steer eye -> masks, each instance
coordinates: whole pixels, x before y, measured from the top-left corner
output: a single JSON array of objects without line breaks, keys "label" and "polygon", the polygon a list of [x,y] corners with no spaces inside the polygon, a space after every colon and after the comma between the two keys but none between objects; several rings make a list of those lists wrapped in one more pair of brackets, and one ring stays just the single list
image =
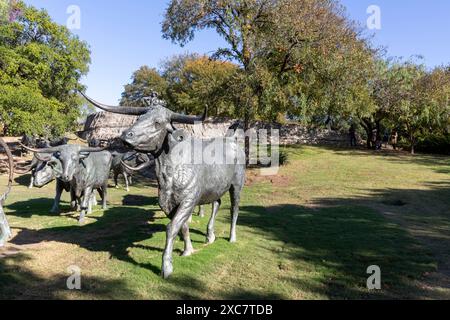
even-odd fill
[{"label": "steer eye", "polygon": [[155,122],[154,126],[155,126],[156,129],[160,129],[161,128],[161,124],[159,122]]}]

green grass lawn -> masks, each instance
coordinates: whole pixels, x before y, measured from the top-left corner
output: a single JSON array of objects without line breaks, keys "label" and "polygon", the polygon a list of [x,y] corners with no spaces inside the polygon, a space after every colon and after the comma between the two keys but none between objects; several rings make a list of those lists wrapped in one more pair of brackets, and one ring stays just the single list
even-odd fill
[{"label": "green grass lawn", "polygon": [[[67,194],[64,198],[62,215],[49,214],[55,185],[30,190],[26,189],[27,177],[19,177],[5,208],[15,236],[0,253],[0,299],[39,298],[102,299],[344,299],[450,298],[450,158],[418,155],[414,157],[398,153],[377,153],[361,150],[332,149],[320,147],[288,147],[290,162],[274,177],[260,177],[257,170],[250,171],[248,184],[243,192],[236,245],[228,243],[230,219],[228,196],[223,200],[216,226],[217,242],[211,245],[204,245],[207,219],[194,216],[191,226],[191,234],[196,253],[190,257],[180,257],[183,241],[177,240],[174,255],[174,274],[168,281],[160,278],[161,256],[165,241],[165,226],[168,221],[158,207],[156,185],[142,180],[127,193],[122,189],[110,189],[110,206],[105,212],[97,209],[83,226],[78,226],[76,213],[68,212]],[[366,268],[377,264],[381,269],[382,291],[369,291],[366,287]],[[67,268],[72,265],[80,266],[82,273],[82,291],[66,290]]]}]

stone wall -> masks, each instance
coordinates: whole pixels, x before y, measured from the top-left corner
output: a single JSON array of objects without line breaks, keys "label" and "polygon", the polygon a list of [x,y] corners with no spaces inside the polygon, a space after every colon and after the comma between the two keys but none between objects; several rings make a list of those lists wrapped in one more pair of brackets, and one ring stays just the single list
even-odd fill
[{"label": "stone wall", "polygon": [[[280,145],[306,144],[311,145],[348,145],[348,138],[347,134],[321,129],[309,129],[296,124],[279,125],[260,122],[256,122],[251,127],[256,130],[261,129],[267,129],[270,136],[270,129],[279,129]],[[101,140],[109,140],[120,136],[122,132],[129,128],[137,119],[137,117],[119,115],[110,113],[100,112],[89,116],[88,120],[86,123],[84,131],[79,134],[85,139],[95,138]],[[202,124],[196,125],[174,124],[176,128],[183,129],[190,135],[201,138],[209,138],[225,136],[229,127],[237,122],[236,120],[218,119],[209,119]]]},{"label": "stone wall", "polygon": [[[266,129],[269,136],[272,129],[276,129],[279,130],[279,139],[281,145],[293,145],[297,144],[318,145],[332,145],[343,146],[349,143],[347,134],[323,129],[309,129],[299,125],[295,124],[280,125],[257,122],[250,127],[255,130]],[[176,125],[177,128],[186,130],[189,134],[197,137],[208,138],[224,136],[227,132],[228,128],[236,121],[208,121],[201,125]]]}]

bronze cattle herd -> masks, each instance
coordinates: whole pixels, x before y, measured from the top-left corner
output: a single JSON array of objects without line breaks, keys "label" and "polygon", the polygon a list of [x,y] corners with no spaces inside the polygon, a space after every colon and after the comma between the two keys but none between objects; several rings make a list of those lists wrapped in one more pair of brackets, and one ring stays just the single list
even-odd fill
[{"label": "bronze cattle herd", "polygon": [[[215,242],[214,223],[224,194],[229,192],[231,203],[231,217],[230,242],[236,242],[236,226],[239,209],[240,195],[245,181],[245,156],[244,149],[238,138],[237,130],[233,129],[226,136],[212,139],[199,139],[190,137],[182,130],[175,128],[176,123],[191,124],[204,121],[207,111],[200,117],[182,115],[167,109],[161,101],[147,107],[112,107],[97,102],[81,93],[93,105],[105,111],[114,113],[139,116],[138,121],[121,135],[121,148],[111,144],[101,147],[97,141],[91,141],[88,147],[74,144],[67,144],[67,140],[50,142],[34,148],[25,145],[27,141],[22,141],[23,148],[34,153],[32,163],[21,172],[31,172],[32,176],[30,187],[42,187],[56,179],[56,193],[51,212],[58,213],[61,195],[65,191],[70,193],[71,209],[80,211],[79,223],[83,224],[86,216],[92,211],[92,206],[96,204],[95,189],[102,199],[102,207],[106,210],[108,179],[112,170],[116,187],[118,174],[123,174],[127,191],[132,173],[154,165],[159,192],[159,205],[170,220],[167,226],[165,247],[162,262],[162,275],[165,279],[173,273],[172,256],[173,247],[176,236],[180,234],[184,242],[183,256],[189,256],[194,252],[189,233],[189,222],[196,206],[212,204],[212,212],[207,229],[207,243]],[[12,235],[2,205],[11,187],[13,168],[13,159],[7,145],[0,139],[0,144],[8,155],[10,172],[8,190],[0,199],[0,247]],[[219,161],[197,161],[199,150],[221,150],[226,159],[222,157]]]}]

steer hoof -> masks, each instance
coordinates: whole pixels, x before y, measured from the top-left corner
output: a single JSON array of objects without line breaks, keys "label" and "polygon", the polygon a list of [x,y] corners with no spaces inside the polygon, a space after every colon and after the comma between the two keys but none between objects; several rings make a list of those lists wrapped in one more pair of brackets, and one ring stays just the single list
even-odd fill
[{"label": "steer hoof", "polygon": [[165,279],[169,278],[170,276],[173,272],[173,268],[170,264],[170,268],[169,266],[165,267],[163,267],[162,273],[162,277]]},{"label": "steer hoof", "polygon": [[192,248],[184,250],[184,252],[182,254],[183,257],[187,257],[192,255],[194,253],[194,249]]},{"label": "steer hoof", "polygon": [[79,219],[79,222],[78,220],[79,225],[83,225],[85,222],[85,216],[86,215],[82,214]]},{"label": "steer hoof", "polygon": [[212,235],[208,235],[207,238],[207,244],[211,244],[215,242],[216,238],[214,234],[210,234]]}]

